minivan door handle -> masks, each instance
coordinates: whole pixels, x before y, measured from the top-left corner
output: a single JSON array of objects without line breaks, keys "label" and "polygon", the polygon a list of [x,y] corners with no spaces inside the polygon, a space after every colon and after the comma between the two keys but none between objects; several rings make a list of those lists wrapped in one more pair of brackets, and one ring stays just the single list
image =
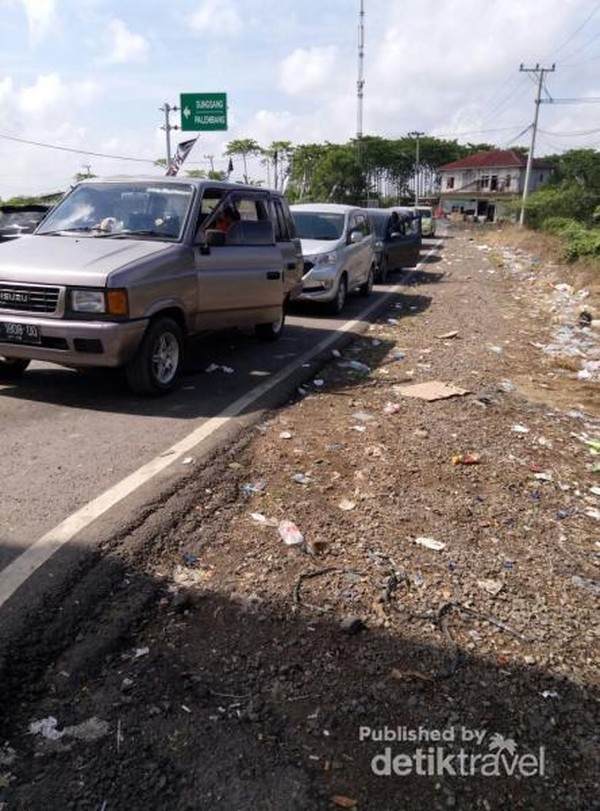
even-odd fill
[{"label": "minivan door handle", "polygon": [[294,262],[289,262],[286,267],[288,270],[292,270],[296,269],[296,263]]},{"label": "minivan door handle", "polygon": [[281,278],[281,272],[279,271],[268,271],[266,275],[267,280],[277,280]]}]

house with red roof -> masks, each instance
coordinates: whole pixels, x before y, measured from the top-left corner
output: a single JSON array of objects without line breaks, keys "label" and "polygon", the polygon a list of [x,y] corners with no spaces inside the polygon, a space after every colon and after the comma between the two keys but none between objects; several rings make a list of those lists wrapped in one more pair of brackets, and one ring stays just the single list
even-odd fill
[{"label": "house with red roof", "polygon": [[[527,160],[527,156],[515,150],[494,150],[474,154],[465,158],[442,165],[437,170],[440,182],[439,207],[444,214],[464,215],[465,218],[492,221],[502,218],[506,210],[505,201],[515,197],[521,197],[524,188]],[[530,176],[528,193],[535,190],[549,179],[554,165],[543,159],[533,159]]]}]

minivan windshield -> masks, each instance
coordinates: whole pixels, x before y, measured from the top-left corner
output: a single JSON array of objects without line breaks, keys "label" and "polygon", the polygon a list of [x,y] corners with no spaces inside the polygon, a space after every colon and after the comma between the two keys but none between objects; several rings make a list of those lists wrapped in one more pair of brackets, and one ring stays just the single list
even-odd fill
[{"label": "minivan windshield", "polygon": [[193,195],[192,185],[186,184],[167,184],[158,181],[138,182],[85,182],[75,187],[52,211],[37,230],[35,234],[69,234],[110,237],[147,238],[175,240],[180,238]]},{"label": "minivan windshield", "polygon": [[343,213],[329,213],[301,211],[292,211],[292,215],[295,223],[298,237],[302,239],[327,240],[337,241],[344,232],[344,226],[345,218]]}]

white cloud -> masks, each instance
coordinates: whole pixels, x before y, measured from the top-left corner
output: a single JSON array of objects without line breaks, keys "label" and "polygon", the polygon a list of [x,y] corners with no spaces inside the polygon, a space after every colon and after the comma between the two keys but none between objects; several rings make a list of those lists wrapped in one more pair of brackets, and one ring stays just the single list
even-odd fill
[{"label": "white cloud", "polygon": [[7,76],[0,81],[0,104],[4,107],[5,103],[9,101],[12,96],[13,90],[13,82],[12,78]]},{"label": "white cloud", "polygon": [[54,21],[56,10],[55,0],[20,0],[27,16],[28,22],[30,43],[35,46],[41,42],[49,31]]},{"label": "white cloud", "polygon": [[305,49],[297,49],[281,63],[279,85],[281,89],[291,95],[304,95],[322,87],[329,81],[333,73],[338,51],[335,46],[324,46]]},{"label": "white cloud", "polygon": [[102,57],[101,61],[106,64],[123,64],[144,62],[147,60],[149,49],[148,41],[141,35],[130,32],[122,21],[117,19],[110,21],[108,27],[108,33],[109,43],[108,52]]},{"label": "white cloud", "polygon": [[22,89],[18,99],[18,106],[22,112],[43,118],[49,110],[54,109],[67,101],[67,91],[58,74],[54,73],[39,76],[33,85]]},{"label": "white cloud", "polygon": [[[12,89],[12,80],[8,86],[11,91],[11,96],[16,98],[16,107],[19,113],[27,119],[39,122],[43,119],[44,124],[58,125],[62,122],[69,122],[72,117],[68,114],[80,108],[88,106],[97,98],[101,91],[101,85],[91,80],[72,83],[65,83],[57,73],[39,75],[34,83],[28,87],[24,87],[16,94]],[[2,94],[2,88],[7,79],[0,86],[0,99]]]},{"label": "white cloud", "polygon": [[235,6],[230,0],[202,0],[200,6],[190,17],[190,24],[197,33],[208,33],[212,36],[230,37],[238,35],[242,30],[242,19]]}]

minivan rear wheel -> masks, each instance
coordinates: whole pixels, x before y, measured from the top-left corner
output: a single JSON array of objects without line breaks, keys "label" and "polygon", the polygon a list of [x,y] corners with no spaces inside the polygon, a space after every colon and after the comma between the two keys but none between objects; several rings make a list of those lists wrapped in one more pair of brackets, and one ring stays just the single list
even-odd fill
[{"label": "minivan rear wheel", "polygon": [[0,380],[14,380],[19,378],[28,367],[30,363],[30,359],[25,359],[0,356]]},{"label": "minivan rear wheel", "polygon": [[150,323],[135,357],[125,366],[125,375],[130,388],[134,393],[146,396],[159,396],[167,393],[173,388],[180,374],[183,365],[184,341],[182,330],[176,321],[168,317],[160,317]]},{"label": "minivan rear wheel", "polygon": [[280,337],[283,331],[285,320],[285,314],[283,308],[280,315],[280,316],[276,321],[272,322],[257,324],[255,327],[255,331],[258,338],[265,341],[275,341]]}]

